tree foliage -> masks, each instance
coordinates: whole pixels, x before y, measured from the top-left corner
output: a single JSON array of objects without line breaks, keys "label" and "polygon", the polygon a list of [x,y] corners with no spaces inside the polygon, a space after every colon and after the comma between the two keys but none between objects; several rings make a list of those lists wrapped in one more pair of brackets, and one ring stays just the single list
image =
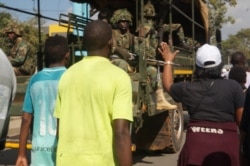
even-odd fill
[{"label": "tree foliage", "polygon": [[226,16],[227,11],[227,7],[226,4],[229,4],[230,6],[234,6],[238,3],[237,2],[236,0],[206,0],[207,6],[208,6],[209,14],[209,22],[210,28],[209,26],[210,32],[210,36],[212,36],[214,35],[216,30],[221,29],[222,25],[226,23],[229,23],[234,24],[235,21],[233,17],[231,16]]},{"label": "tree foliage", "polygon": [[240,51],[244,53],[247,57],[249,60],[250,58],[250,28],[246,28],[248,29],[241,29],[237,34],[233,35],[229,35],[228,39],[222,42],[222,51],[223,55],[228,56],[230,56],[230,54],[236,51]]}]

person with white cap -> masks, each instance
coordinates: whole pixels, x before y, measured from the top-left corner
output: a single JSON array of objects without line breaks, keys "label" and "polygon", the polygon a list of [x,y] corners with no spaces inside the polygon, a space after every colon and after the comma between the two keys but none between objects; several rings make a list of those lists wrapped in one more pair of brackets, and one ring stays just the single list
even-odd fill
[{"label": "person with white cap", "polygon": [[167,44],[168,43],[161,43],[159,50],[165,62],[163,73],[163,86],[176,102],[180,102],[187,106],[187,109],[190,116],[190,120],[187,129],[186,140],[179,157],[178,166],[197,165],[195,166],[206,165],[235,166],[239,166],[239,156],[240,142],[237,130],[241,119],[244,103],[244,94],[239,84],[235,80],[227,79],[223,79],[221,76],[221,70],[223,66],[221,58],[221,54],[219,50],[216,46],[205,44],[198,49],[196,55],[196,67],[194,72],[196,79],[191,82],[185,82],[173,83],[172,66],[175,57],[179,50],[172,52]]}]

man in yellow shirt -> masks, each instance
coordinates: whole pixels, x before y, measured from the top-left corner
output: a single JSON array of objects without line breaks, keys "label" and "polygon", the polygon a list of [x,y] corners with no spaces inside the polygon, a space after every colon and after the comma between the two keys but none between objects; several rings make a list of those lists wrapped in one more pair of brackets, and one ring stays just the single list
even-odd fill
[{"label": "man in yellow shirt", "polygon": [[70,67],[63,75],[60,80],[55,111],[54,115],[59,119],[59,136],[57,154],[57,166],[69,165],[80,166],[84,165],[89,166],[132,166],[131,140],[129,130],[129,123],[133,121],[132,106],[132,88],[130,78],[126,72],[113,64],[108,60],[112,47],[112,31],[110,26],[104,21],[98,20],[88,24],[85,30],[84,43],[88,53],[87,57]]}]

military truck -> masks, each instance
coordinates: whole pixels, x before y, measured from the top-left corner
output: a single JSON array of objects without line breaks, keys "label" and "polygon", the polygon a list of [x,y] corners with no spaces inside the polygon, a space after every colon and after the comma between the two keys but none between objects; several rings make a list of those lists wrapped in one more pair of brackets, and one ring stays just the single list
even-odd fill
[{"label": "military truck", "polygon": [[[152,62],[143,53],[138,56],[138,71],[134,73],[130,73],[133,87],[133,109],[134,121],[131,127],[131,133],[133,145],[133,150],[162,151],[173,153],[177,152],[181,147],[181,143],[183,139],[184,122],[183,111],[185,111],[185,106],[180,103],[175,103],[171,97],[165,92],[165,97],[169,102],[178,106],[176,110],[156,110],[155,98],[151,96],[149,81],[146,69],[147,65]],[[156,9],[156,13],[161,13],[160,17],[156,17],[157,26],[160,27],[165,24],[171,25],[172,24],[181,24],[183,28],[186,42],[190,47],[182,47],[178,38],[177,32],[170,29],[166,32],[159,31],[159,40],[162,41],[168,42],[173,50],[179,49],[180,51],[174,62],[179,65],[174,66],[174,82],[184,81],[188,81],[192,80],[195,60],[195,52],[198,46],[208,42],[208,10],[206,4],[201,0],[150,0]],[[147,0],[70,0],[75,3],[88,3],[94,9],[98,11],[108,7],[111,11],[115,11],[117,9],[125,8],[131,12],[134,17],[132,31],[133,33],[139,24],[139,20],[143,20],[143,7]],[[67,15],[61,14],[59,20],[59,25],[68,27],[68,38],[72,53],[72,63],[73,63],[85,57],[75,55],[75,51],[84,51],[81,41],[82,37],[78,34],[72,34],[72,29],[78,32],[83,31],[86,24],[91,20],[87,18],[70,13]],[[29,77],[18,77],[18,85],[17,96],[11,108],[11,115],[21,115],[21,110],[22,102],[26,87]],[[158,70],[158,77],[161,77],[161,74],[163,62],[160,56],[157,56],[156,60],[152,61]],[[6,145],[10,147],[16,147],[16,146],[7,141]]]}]

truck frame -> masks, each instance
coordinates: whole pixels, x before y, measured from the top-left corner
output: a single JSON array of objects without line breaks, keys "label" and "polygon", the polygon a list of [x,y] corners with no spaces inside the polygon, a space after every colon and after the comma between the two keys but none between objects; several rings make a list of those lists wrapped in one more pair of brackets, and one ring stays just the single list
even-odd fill
[{"label": "truck frame", "polygon": [[[183,139],[184,121],[183,111],[186,111],[185,106],[180,103],[175,103],[169,94],[165,93],[165,96],[168,101],[177,105],[177,109],[173,110],[164,110],[162,111],[156,110],[155,98],[150,95],[150,84],[146,70],[149,60],[144,54],[139,55],[139,68],[138,72],[130,74],[133,90],[133,109],[134,121],[131,126],[131,134],[133,146],[135,145],[133,149],[151,151],[163,151],[173,153],[178,152],[181,147],[181,143]],[[164,3],[166,8],[166,17],[158,20],[158,25],[180,23],[183,27],[185,36],[191,41],[192,49],[186,49],[175,44],[176,36],[176,32],[169,29],[168,33],[161,33],[161,40],[170,43],[172,50],[178,50],[180,51],[176,58],[174,63],[179,64],[178,66],[174,66],[173,75],[174,73],[174,82],[185,81],[189,81],[193,79],[193,72],[195,65],[195,52],[196,50],[194,42],[201,44],[208,42],[208,10],[206,4],[201,0],[151,0],[157,10],[155,11],[160,11],[159,7]],[[126,8],[131,12],[134,17],[133,21],[135,26],[134,26],[132,31],[135,31],[136,26],[139,25],[139,20],[143,20],[143,7],[147,0],[70,0],[75,3],[88,3],[94,8],[98,10],[109,8],[113,11],[122,8]],[[92,20],[70,13],[67,15],[61,14],[59,20],[59,25],[68,27],[68,38],[72,37],[72,29],[77,31],[83,31],[87,23]],[[22,104],[29,77],[23,76],[17,78],[18,84],[16,97],[11,107],[10,112],[10,116],[21,116]],[[76,42],[69,42],[72,54],[72,64],[84,57],[81,57],[74,55],[76,50],[84,51],[81,42],[82,37],[76,34],[74,37]],[[158,78],[161,77],[162,66],[163,62],[160,56],[154,62],[158,70]],[[7,147],[14,148],[18,147],[18,143],[12,143],[11,141],[7,141],[5,145]],[[141,49],[146,48],[141,45]]]}]

